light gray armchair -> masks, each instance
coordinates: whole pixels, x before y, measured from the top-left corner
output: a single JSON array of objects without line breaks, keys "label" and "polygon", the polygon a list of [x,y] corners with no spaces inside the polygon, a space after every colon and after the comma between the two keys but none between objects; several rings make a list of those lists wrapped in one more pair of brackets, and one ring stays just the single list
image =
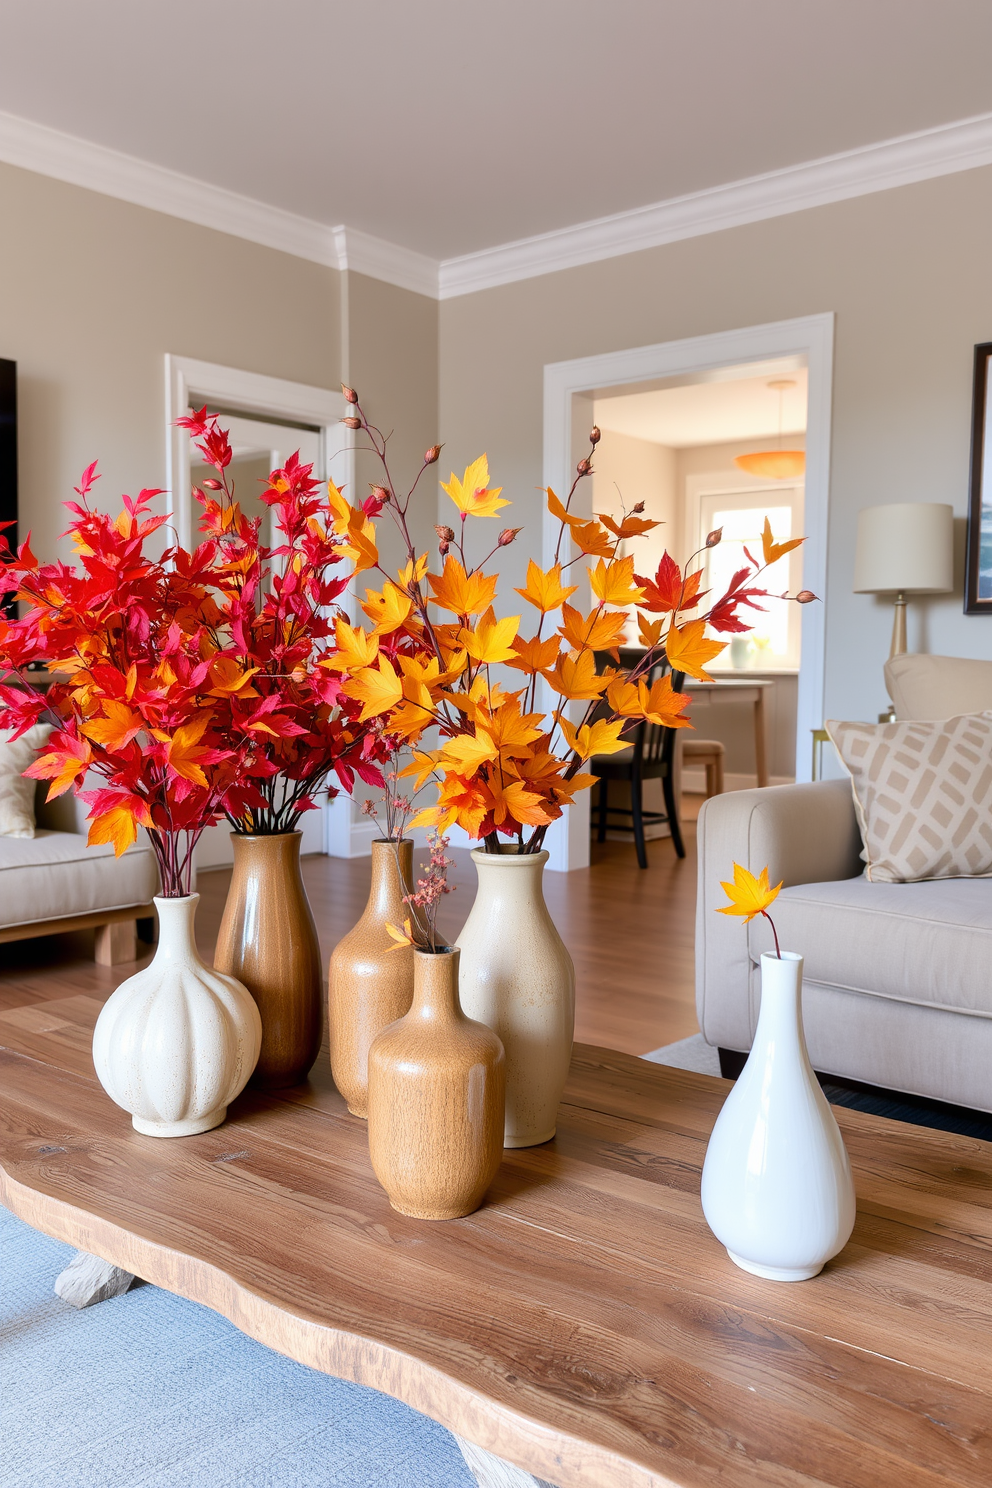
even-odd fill
[{"label": "light gray armchair", "polygon": [[699,1023],[706,1041],[726,1051],[748,1051],[754,1034],[760,998],[759,954],[773,948],[769,926],[759,918],[746,928],[739,919],[715,913],[726,899],[719,882],[731,878],[734,861],[757,873],[768,865],[772,883],[785,882],[773,911],[782,946],[804,955],[804,1021],[811,1060],[820,1072],[991,1112],[992,1104],[992,879],[955,879],[905,884],[871,883],[862,876],[861,845],[849,781],[844,780],[735,792],[712,798],[702,807],[698,827],[699,871],[696,936],[696,994]]}]

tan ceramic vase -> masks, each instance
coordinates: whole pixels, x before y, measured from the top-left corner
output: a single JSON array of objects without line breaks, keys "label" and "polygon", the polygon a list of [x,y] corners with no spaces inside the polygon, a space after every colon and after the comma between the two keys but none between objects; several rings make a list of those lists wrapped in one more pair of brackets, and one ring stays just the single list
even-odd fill
[{"label": "tan ceramic vase", "polygon": [[387,922],[400,927],[411,912],[402,900],[412,883],[412,841],[379,839],[372,842],[372,881],[368,903],[358,924],[337,944],[330,961],[328,1011],[331,1067],[334,1081],[352,1113],[365,1118],[368,1107],[368,1055],[373,1041],[382,1029],[409,1011],[413,995],[414,969],[412,948],[398,949],[386,929]]},{"label": "tan ceramic vase", "polygon": [[322,974],[317,932],[300,872],[300,831],[281,834],[231,834],[234,854],[233,874],[214,956],[214,967],[246,985],[257,1004],[262,1020],[262,1048],[251,1082],[256,1088],[281,1089],[304,1081],[318,1054],[322,1032]]},{"label": "tan ceramic vase", "polygon": [[502,1043],[488,1028],[465,1017],[458,1000],[458,949],[431,953],[415,950],[415,990],[411,1011],[378,1034],[369,1055],[369,1143],[372,1166],[394,1209],[416,1218],[438,1220],[462,1217],[478,1208],[501,1163],[505,1086],[505,1063]]},{"label": "tan ceramic vase", "polygon": [[543,898],[542,879],[548,851],[528,855],[505,849],[499,855],[473,850],[479,880],[476,900],[457,942],[462,951],[459,988],[461,1005],[467,1016],[485,1023],[497,1033],[505,1048],[507,1070],[505,1147],[516,1148],[540,1144],[555,1136],[558,1107],[570,1065],[574,1026],[574,971],[571,958],[554,925]]}]

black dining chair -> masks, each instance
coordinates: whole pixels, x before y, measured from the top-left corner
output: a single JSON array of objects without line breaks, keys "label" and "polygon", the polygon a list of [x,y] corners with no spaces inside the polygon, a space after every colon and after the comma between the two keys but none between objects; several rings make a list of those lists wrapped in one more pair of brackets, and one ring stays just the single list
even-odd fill
[{"label": "black dining chair", "polygon": [[[676,730],[642,720],[633,722],[621,737],[630,741],[626,748],[614,754],[593,756],[587,768],[599,779],[597,840],[604,843],[608,829],[632,831],[639,867],[645,870],[648,866],[644,827],[668,821],[676,856],[683,859],[686,854],[679,821],[673,774],[676,740]],[[645,811],[643,805],[643,781],[661,779],[665,811]],[[630,807],[609,805],[609,784],[613,780],[628,782],[630,791]],[[667,670],[667,662],[658,662],[645,679],[649,685]],[[672,672],[672,685],[679,692],[684,682],[684,674]],[[611,815],[626,818],[621,822],[610,822]]]}]

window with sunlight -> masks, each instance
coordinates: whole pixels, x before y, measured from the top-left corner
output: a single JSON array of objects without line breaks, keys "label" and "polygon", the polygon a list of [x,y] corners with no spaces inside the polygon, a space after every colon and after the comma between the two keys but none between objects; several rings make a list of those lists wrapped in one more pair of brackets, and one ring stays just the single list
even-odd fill
[{"label": "window with sunlight", "polygon": [[[700,547],[709,531],[723,528],[722,543],[706,552],[704,587],[712,591],[714,598],[726,590],[735,571],[745,564],[744,546],[760,559],[762,527],[767,515],[776,540],[781,541],[802,530],[802,488],[773,489],[764,501],[754,490],[731,494],[704,495],[700,502]],[[733,642],[712,664],[710,670],[797,670],[800,662],[801,619],[798,605],[769,601],[766,612],[748,611],[754,626],[752,633],[738,638],[718,637]],[[773,594],[788,590],[794,594],[801,587],[802,549],[798,549],[780,559],[763,573],[758,583]]]}]

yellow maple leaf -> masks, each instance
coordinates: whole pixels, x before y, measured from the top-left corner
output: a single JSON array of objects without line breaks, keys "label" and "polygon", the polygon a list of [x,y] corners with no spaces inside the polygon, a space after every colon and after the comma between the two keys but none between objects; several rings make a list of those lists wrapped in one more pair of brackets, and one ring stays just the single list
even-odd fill
[{"label": "yellow maple leaf", "polygon": [[499,510],[510,503],[506,500],[499,499],[502,488],[488,489],[489,473],[487,455],[483,455],[466,467],[461,481],[452,471],[449,483],[441,483],[441,487],[451,498],[460,511],[468,515],[487,517],[496,516]]},{"label": "yellow maple leaf", "polygon": [[452,768],[459,774],[469,779],[476,774],[483,764],[497,759],[499,750],[490,736],[484,732],[473,735],[461,734],[445,741],[441,752],[440,763],[442,767]]},{"label": "yellow maple leaf", "polygon": [[521,715],[517,694],[499,703],[487,717],[483,715],[481,725],[492,739],[502,759],[509,759],[530,754],[530,744],[540,737],[541,731],[535,724],[541,715],[536,713]]},{"label": "yellow maple leaf", "polygon": [[374,634],[380,635],[388,634],[400,628],[408,618],[413,607],[412,600],[395,585],[389,580],[384,585],[382,591],[366,589],[366,598],[361,607],[374,623]]},{"label": "yellow maple leaf", "polygon": [[603,755],[615,753],[629,747],[629,741],[619,737],[625,725],[622,719],[612,721],[598,720],[590,725],[583,725],[577,730],[564,716],[560,722],[563,733],[570,748],[584,760],[596,755]]},{"label": "yellow maple leaf", "polygon": [[407,948],[415,945],[412,930],[411,920],[408,916],[404,921],[402,929],[389,922],[385,922],[385,929],[395,943],[388,948],[390,952]]},{"label": "yellow maple leaf", "polygon": [[614,559],[607,563],[601,557],[596,567],[587,569],[593,593],[605,604],[622,605],[634,604],[644,598],[644,590],[633,583],[634,557],[630,556]]},{"label": "yellow maple leaf", "polygon": [[566,586],[561,583],[561,563],[556,563],[549,570],[543,571],[532,558],[528,563],[526,587],[515,591],[538,609],[542,614],[556,610],[576,591],[577,586]]},{"label": "yellow maple leaf", "polygon": [[511,617],[497,621],[491,606],[480,619],[475,629],[465,627],[459,634],[466,653],[481,664],[494,664],[511,659],[515,654],[512,644],[519,624],[519,617]]},{"label": "yellow maple leaf", "polygon": [[415,562],[411,558],[403,568],[399,570],[397,575],[400,589],[406,591],[411,583],[422,581],[427,571],[429,560],[428,554],[424,553]]},{"label": "yellow maple leaf", "polygon": [[666,674],[655,681],[649,689],[645,681],[639,684],[640,703],[643,716],[649,721],[663,727],[675,728],[682,727],[691,727],[690,720],[681,715],[691,700],[688,694],[673,691],[670,675]]},{"label": "yellow maple leaf", "polygon": [[587,518],[568,512],[551,487],[549,486],[546,490],[548,508],[551,515],[566,525],[577,528],[587,522]]},{"label": "yellow maple leaf", "polygon": [[258,692],[251,684],[251,679],[259,670],[258,666],[243,670],[235,658],[221,655],[216,657],[210,666],[210,680],[212,684],[208,695],[222,698],[233,697],[244,699],[259,696]]},{"label": "yellow maple leaf", "polygon": [[361,627],[353,627],[341,617],[335,621],[335,635],[337,650],[327,657],[321,660],[320,665],[330,670],[354,672],[370,666],[375,662],[379,647],[378,637],[374,633],[370,634]]},{"label": "yellow maple leaf", "polygon": [[497,577],[485,575],[478,570],[469,575],[457,559],[450,555],[445,560],[442,576],[429,574],[428,579],[433,591],[433,602],[459,615],[482,614],[491,604],[495,596]]},{"label": "yellow maple leaf", "polygon": [[415,778],[414,791],[420,791],[428,780],[435,775],[438,763],[441,757],[441,751],[415,751],[411,762],[398,772],[401,777],[411,776]]},{"label": "yellow maple leaf", "polygon": [[803,538],[792,539],[782,543],[776,543],[773,538],[769,519],[766,515],[762,535],[762,546],[765,565],[770,565],[785,554],[801,545]]},{"label": "yellow maple leaf", "polygon": [[735,862],[733,883],[721,881],[721,885],[731,903],[717,907],[717,912],[743,917],[747,924],[759,914],[765,914],[770,904],[774,901],[783,885],[784,880],[772,889],[770,885],[768,866],[764,868],[757,878],[745,868]]},{"label": "yellow maple leaf", "polygon": [[124,805],[115,805],[111,809],[92,819],[89,824],[87,845],[113,844],[116,856],[121,856],[137,839],[139,824],[132,812]]},{"label": "yellow maple leaf", "polygon": [[726,642],[713,641],[705,638],[705,618],[689,621],[680,628],[672,623],[667,634],[665,644],[666,653],[673,671],[678,671],[703,681],[713,681],[712,677],[705,671],[705,666],[726,647]]},{"label": "yellow maple leaf", "polygon": [[198,761],[210,751],[198,744],[210,720],[210,714],[201,714],[189,723],[179,726],[171,737],[167,733],[163,736],[166,743],[166,756],[169,768],[177,775],[202,788],[207,788],[209,783]]},{"label": "yellow maple leaf", "polygon": [[359,723],[387,712],[401,701],[403,694],[402,682],[388,658],[379,654],[376,667],[367,667],[359,671],[344,684],[344,693],[363,702],[364,706],[359,718]]},{"label": "yellow maple leaf", "polygon": [[525,784],[518,780],[507,783],[493,780],[487,783],[491,812],[496,826],[503,825],[509,817],[521,825],[538,826],[548,824],[553,819],[548,813],[540,795],[527,789]]},{"label": "yellow maple leaf", "polygon": [[573,652],[559,658],[554,672],[548,675],[548,680],[553,689],[568,699],[592,699],[600,696],[610,683],[612,673],[596,674],[593,652],[585,651],[579,653]]}]

